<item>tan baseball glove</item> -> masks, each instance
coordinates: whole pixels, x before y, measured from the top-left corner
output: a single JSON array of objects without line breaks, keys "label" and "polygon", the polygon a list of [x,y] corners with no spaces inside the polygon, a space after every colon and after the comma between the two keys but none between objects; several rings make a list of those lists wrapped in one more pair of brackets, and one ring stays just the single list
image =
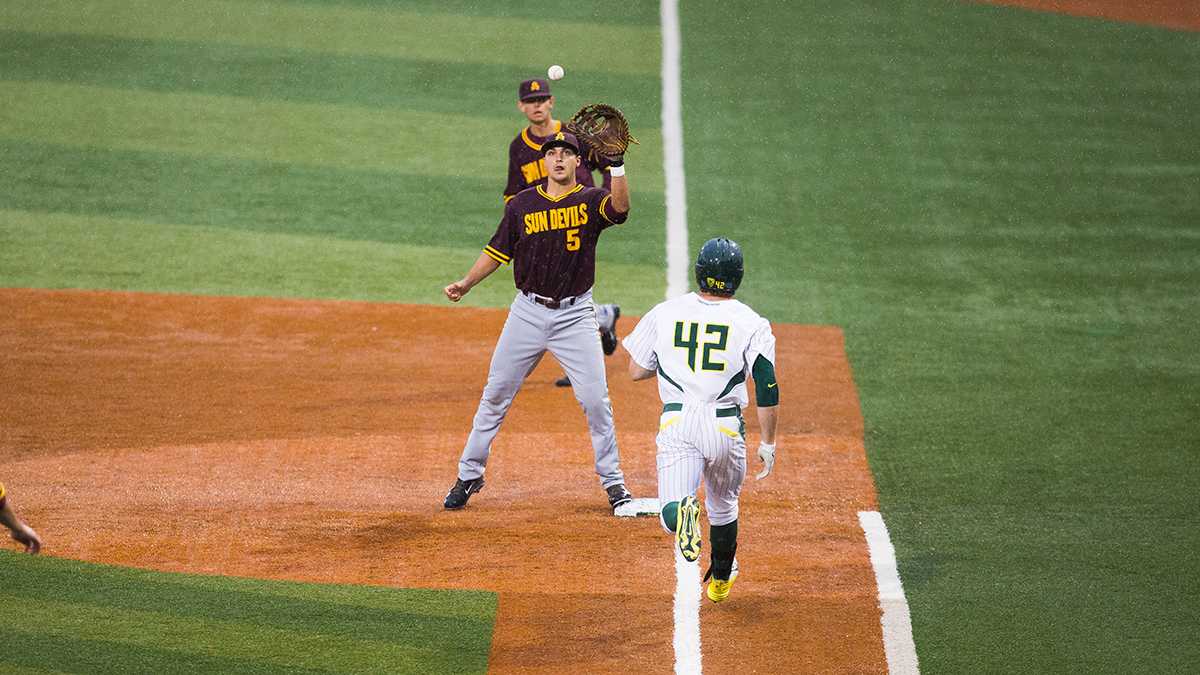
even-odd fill
[{"label": "tan baseball glove", "polygon": [[584,106],[566,122],[566,128],[578,138],[587,148],[587,158],[594,167],[603,164],[620,163],[629,145],[639,143],[630,133],[628,123],[622,112],[614,106],[599,103]]}]

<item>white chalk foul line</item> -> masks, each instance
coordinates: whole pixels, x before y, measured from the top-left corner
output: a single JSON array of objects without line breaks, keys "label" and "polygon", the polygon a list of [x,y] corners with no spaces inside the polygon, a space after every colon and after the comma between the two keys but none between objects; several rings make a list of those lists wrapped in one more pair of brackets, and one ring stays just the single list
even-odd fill
[{"label": "white chalk foul line", "polygon": [[912,632],[910,612],[898,572],[894,549],[885,524],[880,513],[873,511],[858,512],[859,520],[866,537],[870,558],[877,582],[884,646],[889,672],[893,674],[918,674],[919,670]]},{"label": "white chalk foul line", "polygon": [[677,546],[672,543],[675,559],[676,587],[674,595],[674,635],[673,644],[675,656],[675,675],[701,675],[701,652],[699,616],[702,587],[698,563],[685,561]]},{"label": "white chalk foul line", "polygon": [[687,293],[689,286],[687,275],[689,261],[685,182],[683,158],[683,137],[681,91],[681,38],[678,10],[678,0],[660,0],[662,44],[662,129],[666,208],[666,244],[667,278],[666,299]]},{"label": "white chalk foul line", "polygon": [[[685,181],[684,177],[680,55],[681,43],[677,0],[660,0],[662,44],[662,128],[666,205],[666,238],[667,282],[665,297],[672,298],[687,292],[688,253]],[[676,546],[672,545],[675,560],[676,586],[674,597],[674,632],[675,674],[680,675],[698,675],[702,672],[699,617],[701,582],[699,564],[686,561]]]}]

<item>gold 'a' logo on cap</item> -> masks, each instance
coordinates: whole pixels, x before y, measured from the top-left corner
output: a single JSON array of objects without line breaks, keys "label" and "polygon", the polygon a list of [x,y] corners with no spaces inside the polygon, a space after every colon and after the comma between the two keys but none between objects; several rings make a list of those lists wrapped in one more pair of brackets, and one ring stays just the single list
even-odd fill
[{"label": "gold 'a' logo on cap", "polygon": [[539,91],[541,87],[540,88],[540,83],[536,81],[533,81],[530,86],[530,90],[533,91]]},{"label": "gold 'a' logo on cap", "polygon": [[555,139],[556,141],[560,141],[565,140],[564,133],[560,131],[556,134]]}]

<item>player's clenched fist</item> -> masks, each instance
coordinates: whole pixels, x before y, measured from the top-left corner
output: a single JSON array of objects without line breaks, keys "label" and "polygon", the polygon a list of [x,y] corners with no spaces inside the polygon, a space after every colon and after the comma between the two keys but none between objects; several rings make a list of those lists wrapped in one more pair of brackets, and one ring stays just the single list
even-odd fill
[{"label": "player's clenched fist", "polygon": [[457,302],[468,292],[470,287],[466,285],[461,281],[450,283],[444,288],[444,292],[447,298],[453,302]]}]

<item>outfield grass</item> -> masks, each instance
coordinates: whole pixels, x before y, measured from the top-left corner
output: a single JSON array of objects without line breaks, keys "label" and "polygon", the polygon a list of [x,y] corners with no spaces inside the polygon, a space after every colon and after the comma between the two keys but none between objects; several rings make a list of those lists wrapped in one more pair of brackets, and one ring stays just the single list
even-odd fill
[{"label": "outfield grass", "polygon": [[223,672],[227,673],[316,672],[458,673],[486,671],[497,597],[489,592],[411,590],[356,586],[332,586],[152,572],[30,556],[0,550],[0,567],[3,571],[0,599],[9,610],[0,615],[0,669],[21,668],[44,672]]},{"label": "outfield grass", "polygon": [[[129,239],[145,239],[133,249],[107,248],[104,255],[121,269],[108,277],[100,265],[73,275],[70,261],[94,256],[93,242],[45,233],[26,255],[20,242],[8,236],[10,259],[62,259],[55,272],[0,267],[0,284],[189,291],[187,279],[200,279],[191,291],[311,297],[347,297],[415,302],[437,302],[436,289],[464,272],[493,232],[501,214],[508,144],[524,122],[515,108],[516,83],[542,73],[552,57],[572,65],[570,76],[555,86],[560,117],[584,103],[602,98],[622,102],[643,144],[629,157],[634,219],[603,237],[598,297],[626,297],[637,307],[649,306],[662,286],[663,209],[656,24],[598,23],[582,12],[561,26],[568,37],[586,29],[590,39],[604,38],[614,55],[598,60],[578,55],[590,47],[575,39],[555,40],[554,54],[536,58],[547,23],[529,11],[491,18],[435,11],[432,5],[399,12],[374,3],[241,2],[179,3],[97,1],[0,7],[0,99],[0,153],[18,160],[0,164],[0,207],[14,212],[12,231],[50,212],[97,220],[100,231],[112,234],[114,218]],[[267,234],[284,249],[295,248],[287,235],[308,235],[307,261],[269,253],[274,244],[246,248],[239,230]],[[512,295],[511,281],[500,275],[468,298],[468,304],[503,305]],[[382,243],[364,262],[362,249],[339,240]],[[226,267],[231,249],[241,260],[257,257],[242,269]],[[183,269],[155,263],[175,260]]]},{"label": "outfield grass", "polygon": [[832,2],[776,6],[769,21],[715,24],[709,13],[755,16],[758,3],[695,5],[683,17],[685,130],[691,239],[732,232],[748,246],[744,297],[773,319],[842,325],[866,420],[868,453],[912,608],[915,643],[924,672],[1183,672],[1200,662],[1196,608],[1200,602],[1200,529],[1195,509],[1200,391],[1200,245],[1199,40],[1196,35],[1052,15],[943,2],[896,3],[885,13],[876,3]]}]

